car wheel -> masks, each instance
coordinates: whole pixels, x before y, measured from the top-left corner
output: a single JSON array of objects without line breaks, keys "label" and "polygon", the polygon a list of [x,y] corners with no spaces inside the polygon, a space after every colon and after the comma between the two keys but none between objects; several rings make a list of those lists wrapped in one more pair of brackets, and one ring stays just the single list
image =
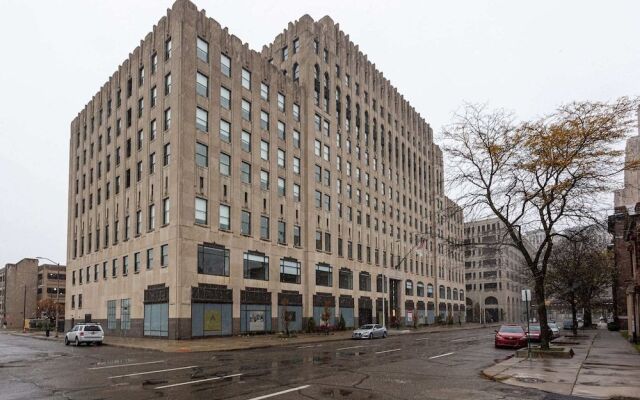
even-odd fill
[{"label": "car wheel", "polygon": [[70,343],[67,337],[65,335],[64,341],[64,343],[67,347]]},{"label": "car wheel", "polygon": [[383,332],[382,338],[386,338],[387,336],[387,332]]},{"label": "car wheel", "polygon": [[75,340],[75,346],[78,347],[79,347],[80,343],[77,337]]}]

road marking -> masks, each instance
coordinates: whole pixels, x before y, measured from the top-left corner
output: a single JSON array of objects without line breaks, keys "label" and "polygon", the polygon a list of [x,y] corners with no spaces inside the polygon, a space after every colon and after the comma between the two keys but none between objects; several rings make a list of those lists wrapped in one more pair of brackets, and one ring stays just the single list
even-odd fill
[{"label": "road marking", "polygon": [[468,341],[477,339],[475,338],[477,337],[470,337],[468,338],[464,337],[466,338],[461,338],[455,339],[450,342]]},{"label": "road marking", "polygon": [[456,352],[451,352],[447,353],[435,356],[429,357],[429,359],[436,359],[442,357],[448,356],[453,354]]},{"label": "road marking", "polygon": [[381,354],[385,353],[394,352],[402,350],[401,348],[396,348],[398,349],[394,349],[381,351],[376,352],[375,354]]},{"label": "road marking", "polygon": [[360,348],[364,347],[363,345],[360,345],[356,346],[347,347],[336,349],[336,351],[339,351],[351,349]]},{"label": "road marking", "polygon": [[161,386],[154,388],[157,389],[162,389],[174,387],[178,386],[189,385],[203,382],[214,381],[229,378],[235,377],[243,375],[242,373],[237,373],[239,374],[225,375],[227,376],[209,378],[192,381],[184,382],[180,383]]},{"label": "road marking", "polygon": [[298,349],[310,348],[315,347],[320,347],[323,345],[319,344],[317,345],[311,345],[299,346]]},{"label": "road marking", "polygon": [[186,367],[182,367],[167,369],[151,371],[127,374],[109,377],[109,379],[113,379],[118,378],[136,376],[165,372],[195,368],[198,366],[184,366]]},{"label": "road marking", "polygon": [[303,385],[305,386],[301,386],[294,388],[274,393],[248,399],[249,400],[260,400],[268,398],[277,396],[288,393],[305,389],[309,387],[311,385]]},{"label": "road marking", "polygon": [[124,367],[133,366],[146,365],[151,364],[162,363],[166,361],[164,360],[160,360],[158,361],[154,361],[137,363],[123,364],[113,365],[107,366],[93,367],[87,369],[89,370],[95,370],[106,369]]},{"label": "road marking", "polygon": [[414,339],[417,341],[426,340],[430,338],[426,337],[422,337],[424,338],[420,338]]}]

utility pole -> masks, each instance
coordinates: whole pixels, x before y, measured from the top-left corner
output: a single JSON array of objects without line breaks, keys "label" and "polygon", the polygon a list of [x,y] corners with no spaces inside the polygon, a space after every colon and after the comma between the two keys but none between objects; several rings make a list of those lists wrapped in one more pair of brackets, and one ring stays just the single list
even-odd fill
[{"label": "utility pole", "polygon": [[25,324],[26,318],[26,285],[24,285],[24,289],[23,306],[23,331],[26,331],[26,322]]}]

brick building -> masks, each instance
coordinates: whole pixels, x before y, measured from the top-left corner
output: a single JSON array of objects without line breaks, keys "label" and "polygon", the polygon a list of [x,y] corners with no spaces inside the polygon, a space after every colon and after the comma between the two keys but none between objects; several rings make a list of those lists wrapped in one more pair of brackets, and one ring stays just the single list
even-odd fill
[{"label": "brick building", "polygon": [[0,319],[7,324],[7,328],[16,329],[24,327],[24,318],[35,318],[37,314],[37,302],[46,298],[58,299],[57,294],[58,288],[60,292],[59,303],[64,304],[65,272],[65,266],[47,264],[39,265],[38,259],[26,258],[14,264],[7,264],[0,272]]},{"label": "brick building", "polygon": [[[414,309],[437,310],[443,302],[449,313],[465,304],[463,299],[446,296],[447,291],[464,289],[463,274],[450,274],[441,234],[445,227],[442,154],[427,123],[328,16],[316,21],[307,15],[294,22],[258,54],[190,2],[178,0],[71,123],[69,173],[67,322],[86,318],[101,322],[109,335],[159,336],[173,339],[237,333],[281,330],[284,312],[293,317],[290,329],[303,329],[311,317],[320,325],[324,309],[330,310],[332,325],[341,314],[348,326],[380,320],[384,296],[388,316],[405,320]],[[411,250],[425,240],[426,250],[421,258]],[[387,281],[387,296],[382,295],[383,279]],[[445,297],[439,296],[438,285],[445,287]]]}]

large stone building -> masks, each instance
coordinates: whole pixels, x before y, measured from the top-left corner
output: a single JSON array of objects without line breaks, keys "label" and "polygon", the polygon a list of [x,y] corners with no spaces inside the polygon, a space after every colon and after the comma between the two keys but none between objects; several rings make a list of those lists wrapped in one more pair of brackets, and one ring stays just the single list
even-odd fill
[{"label": "large stone building", "polygon": [[523,256],[513,247],[508,244],[510,240],[506,234],[503,224],[496,218],[490,218],[464,223],[465,237],[465,277],[467,296],[466,300],[467,310],[467,320],[494,322],[500,321],[511,322],[526,321],[525,310],[521,297],[521,290],[529,284],[527,268]]},{"label": "large stone building", "polygon": [[[109,335],[152,336],[180,338],[282,330],[286,314],[292,329],[303,329],[311,317],[317,324],[334,323],[342,315],[348,326],[382,319],[383,279],[387,281],[386,317],[402,322],[444,305],[451,312],[464,304],[463,299],[443,296],[433,287],[462,291],[463,274],[452,275],[438,233],[445,229],[442,154],[427,123],[328,16],[316,21],[306,15],[294,22],[258,54],[190,2],[178,0],[71,123],[69,188],[67,321],[89,319],[101,322]],[[421,258],[412,250],[425,247]],[[328,310],[330,322],[321,318]]]},{"label": "large stone building", "polygon": [[[65,282],[65,266],[46,264],[39,265],[38,259],[26,258],[14,264],[7,264],[0,272],[0,319],[9,328],[15,329],[24,327],[24,318],[36,318],[38,302],[43,299],[50,298],[64,306]],[[60,296],[57,295],[59,289]]]}]

